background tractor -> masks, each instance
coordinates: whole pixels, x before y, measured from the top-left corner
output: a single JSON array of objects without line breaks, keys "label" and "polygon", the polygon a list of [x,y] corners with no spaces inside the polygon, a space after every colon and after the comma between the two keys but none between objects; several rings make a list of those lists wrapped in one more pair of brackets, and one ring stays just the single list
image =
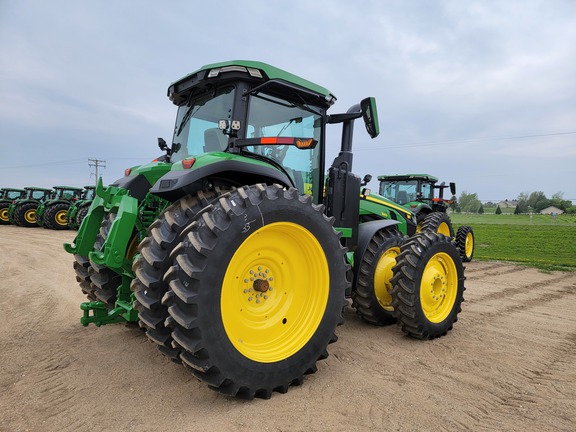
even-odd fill
[{"label": "background tractor", "polygon": [[[233,61],[207,65],[171,84],[167,95],[178,108],[171,148],[158,140],[167,153],[165,160],[127,170],[126,176],[104,189],[99,181],[95,198],[73,244],[65,244],[66,251],[75,254],[78,280],[91,301],[83,304],[82,324],[138,321],[161,352],[186,366],[196,377],[218,392],[242,398],[270,398],[272,391],[286,392],[289,386],[301,383],[305,374],[316,372],[316,362],[328,356],[327,345],[337,340],[335,329],[341,322],[347,295],[362,319],[379,325],[395,319],[405,333],[420,339],[432,339],[446,334],[457,319],[464,292],[464,269],[457,249],[447,237],[426,231],[407,240],[398,230],[399,221],[377,217],[365,221],[360,218],[360,178],[352,172],[353,121],[361,117],[371,138],[379,134],[375,100],[368,97],[342,114],[327,114],[336,99],[328,89],[259,61]],[[325,162],[327,126],[342,124],[340,152],[326,171]],[[98,269],[117,274],[115,289],[104,292]],[[153,197],[159,205],[147,215],[154,219],[145,230],[143,203]],[[79,265],[85,270],[85,280],[78,273]],[[95,291],[85,290],[88,282]]]},{"label": "background tractor", "polygon": [[[474,234],[471,226],[460,226],[455,233],[452,223],[447,213],[448,206],[453,203],[456,193],[456,186],[453,181],[446,185],[444,181],[438,185],[438,178],[428,174],[404,174],[400,175],[378,175],[380,195],[410,210],[415,214],[418,227],[418,231],[425,230],[435,231],[453,238],[459,248],[462,258],[466,262],[471,261],[474,253]],[[451,198],[444,198],[444,192],[445,188],[450,188]]]},{"label": "background tractor", "polygon": [[69,208],[72,204],[80,199],[83,190],[82,188],[66,186],[54,186],[53,191],[50,198],[39,205],[36,212],[36,221],[38,225],[49,229],[60,230],[68,229],[68,223],[66,217]]},{"label": "background tractor", "polygon": [[88,212],[90,206],[94,198],[95,194],[95,186],[91,185],[89,186],[85,186],[83,191],[82,191],[78,200],[71,202],[66,215],[66,219],[68,228],[73,229],[78,229],[82,221]]},{"label": "background tractor", "polygon": [[17,200],[21,199],[25,196],[26,192],[24,189],[4,188],[0,190],[0,224],[11,224],[8,214],[10,205]]},{"label": "background tractor", "polygon": [[38,206],[50,198],[53,189],[49,189],[37,187],[25,187],[26,193],[23,199],[16,200],[11,204],[8,210],[8,216],[10,221],[16,225],[24,227],[34,227],[38,226],[36,222],[36,213]]}]

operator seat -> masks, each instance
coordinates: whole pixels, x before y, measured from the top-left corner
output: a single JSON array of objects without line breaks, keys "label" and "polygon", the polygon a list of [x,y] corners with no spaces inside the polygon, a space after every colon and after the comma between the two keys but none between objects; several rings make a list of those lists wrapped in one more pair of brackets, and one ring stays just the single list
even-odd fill
[{"label": "operator seat", "polygon": [[398,191],[397,198],[397,203],[401,205],[406,204],[408,201],[408,196],[406,191]]},{"label": "operator seat", "polygon": [[216,128],[209,128],[204,131],[204,148],[205,152],[211,152],[224,151],[228,144],[228,138],[220,129]]}]

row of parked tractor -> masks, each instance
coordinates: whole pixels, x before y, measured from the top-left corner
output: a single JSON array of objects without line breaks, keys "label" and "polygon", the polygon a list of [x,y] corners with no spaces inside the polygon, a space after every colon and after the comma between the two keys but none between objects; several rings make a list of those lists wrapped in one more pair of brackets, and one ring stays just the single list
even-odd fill
[{"label": "row of parked tractor", "polygon": [[67,186],[55,186],[51,188],[32,187],[16,188],[0,188],[0,225],[12,224],[23,227],[36,227],[41,226],[52,230],[78,229],[84,218],[87,214],[95,195],[95,186],[87,186],[83,188]]}]

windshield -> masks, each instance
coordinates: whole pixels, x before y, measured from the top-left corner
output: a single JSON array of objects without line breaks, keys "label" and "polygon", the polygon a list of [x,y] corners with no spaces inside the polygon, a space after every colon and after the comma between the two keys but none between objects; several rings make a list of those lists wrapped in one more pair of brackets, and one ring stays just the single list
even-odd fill
[{"label": "windshield", "polygon": [[282,165],[290,176],[301,193],[313,195],[317,200],[320,195],[321,161],[321,152],[322,116],[316,112],[312,112],[304,106],[298,106],[285,100],[266,94],[260,94],[251,97],[247,123],[247,133],[246,138],[281,137],[313,138],[319,142],[314,149],[299,149],[292,145],[269,146],[251,146],[245,148],[250,152],[270,158]]},{"label": "windshield", "polygon": [[218,127],[218,120],[231,120],[234,95],[234,87],[227,87],[199,95],[179,107],[174,131],[173,144],[179,144],[180,148],[171,155],[171,162],[177,162],[190,155],[197,155],[208,152],[223,151],[227,149],[228,138]]},{"label": "windshield", "polygon": [[391,181],[381,181],[380,186],[380,195],[402,205],[416,200],[418,183],[415,179],[414,181],[405,181],[401,182]]},{"label": "windshield", "polygon": [[89,188],[91,189],[85,189],[84,193],[83,194],[83,199],[90,200],[92,200],[94,197],[95,193],[95,189]]}]

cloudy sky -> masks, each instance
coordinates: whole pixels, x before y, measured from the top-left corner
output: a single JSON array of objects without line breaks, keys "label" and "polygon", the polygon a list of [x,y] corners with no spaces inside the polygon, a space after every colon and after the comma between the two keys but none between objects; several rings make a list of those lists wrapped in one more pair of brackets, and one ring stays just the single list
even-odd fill
[{"label": "cloudy sky", "polygon": [[[514,199],[522,192],[542,191],[549,197],[558,192],[576,203],[576,0],[439,0],[277,1],[263,0],[203,2],[195,1],[148,1],[0,0],[0,187],[51,186],[62,184],[81,186],[94,182],[93,169],[88,166],[88,158],[106,161],[106,169],[99,168],[106,184],[122,176],[124,168],[149,161],[158,155],[157,136],[170,142],[176,110],[166,96],[168,84],[207,63],[236,59],[260,60],[294,73],[330,89],[339,99],[330,112],[343,112],[366,96],[377,97],[381,135],[372,141],[360,126],[356,128],[354,172],[364,174],[429,173],[458,184],[458,192],[477,193],[480,201]],[[329,154],[333,157],[339,148],[340,126],[329,133]]]}]

